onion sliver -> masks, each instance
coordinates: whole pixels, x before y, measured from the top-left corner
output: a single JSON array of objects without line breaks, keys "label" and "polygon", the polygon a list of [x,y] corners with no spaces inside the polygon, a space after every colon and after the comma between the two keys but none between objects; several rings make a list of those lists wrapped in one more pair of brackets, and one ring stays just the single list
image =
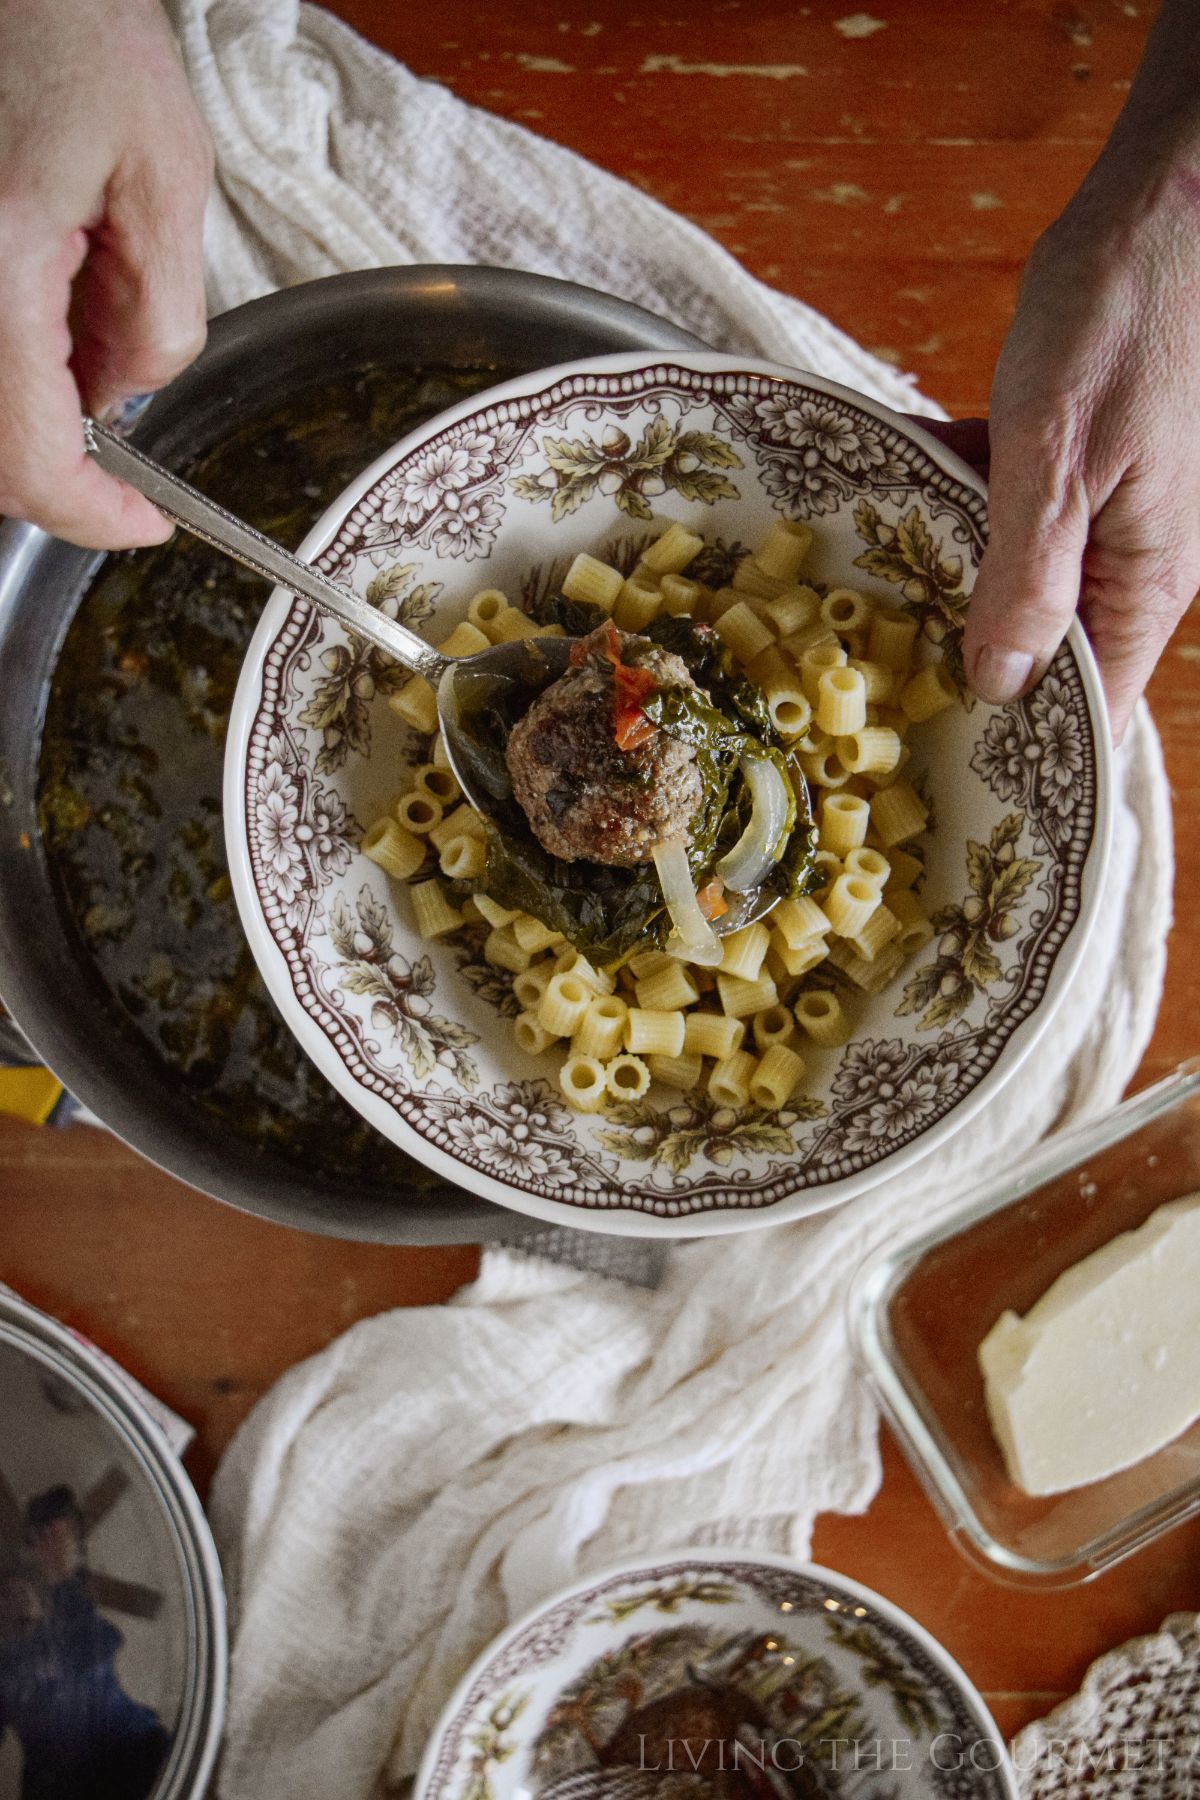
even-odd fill
[{"label": "onion sliver", "polygon": [[668,953],[685,958],[703,966],[714,966],[722,960],[722,949],[697,900],[685,847],[682,839],[669,839],[655,843],[652,853],[666,906],[675,927],[665,947]]},{"label": "onion sliver", "polygon": [[783,777],[774,761],[768,757],[744,755],[740,761],[740,770],[750,789],[752,809],[748,824],[737,842],[717,864],[716,871],[726,888],[743,894],[759,886],[781,853],[794,805]]}]

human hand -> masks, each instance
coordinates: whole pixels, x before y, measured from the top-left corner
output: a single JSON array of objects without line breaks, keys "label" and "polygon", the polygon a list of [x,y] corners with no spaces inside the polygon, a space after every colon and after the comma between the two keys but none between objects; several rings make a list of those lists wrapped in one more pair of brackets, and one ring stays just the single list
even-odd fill
[{"label": "human hand", "polygon": [[24,518],[83,546],[112,549],[164,541],[172,527],[147,501],[100,469],[84,452],[81,413],[165,384],[194,358],[206,338],[200,231],[212,170],[211,147],[158,0],[5,0],[0,7],[0,512]]},{"label": "human hand", "polygon": [[1198,266],[1180,291],[1163,286],[1163,258],[1178,238],[1181,222],[1160,207],[1142,217],[1123,254],[1106,256],[1102,240],[1067,214],[1038,247],[1026,278],[1016,319],[997,366],[991,420],[919,421],[989,480],[990,536],[968,612],[963,654],[970,683],[983,698],[1000,703],[1031,687],[1050,661],[1078,606],[1098,659],[1117,742],[1166,642],[1200,586],[1200,450],[1194,423],[1200,408],[1200,294]]},{"label": "human hand", "polygon": [[997,366],[990,407],[989,538],[968,614],[963,653],[969,680],[982,697],[999,703],[1025,690],[1046,669],[1078,605],[1099,662],[1115,739],[1120,740],[1135,702],[1178,620],[1200,585],[1200,449],[1195,424],[1200,408],[1200,259],[1195,248],[1195,201],[1169,187],[1146,203],[1104,202],[1106,182],[1096,181],[1040,241],[1030,262],[1015,319]]},{"label": "human hand", "polygon": [[989,473],[990,445],[989,447],[988,420],[974,417],[952,421],[937,419],[924,415],[913,414],[909,416],[926,431],[951,449],[986,481]]},{"label": "human hand", "polygon": [[[1100,666],[1117,741],[1158,657],[1200,584],[1200,223],[1200,14],[1193,0],[1163,0],[1131,93],[1104,151],[1067,209],[1036,244],[994,378],[990,414],[990,540],[975,584],[963,644],[968,680],[985,699],[1001,703],[1028,689],[1044,671],[1078,607]],[[977,464],[988,455],[976,421],[931,428]]]}]

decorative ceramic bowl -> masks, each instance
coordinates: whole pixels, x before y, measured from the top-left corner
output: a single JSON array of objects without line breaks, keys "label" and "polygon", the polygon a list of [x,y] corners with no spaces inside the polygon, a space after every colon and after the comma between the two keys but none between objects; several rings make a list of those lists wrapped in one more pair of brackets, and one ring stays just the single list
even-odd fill
[{"label": "decorative ceramic bowl", "polygon": [[1014,1800],[1018,1790],[1007,1754],[980,1696],[950,1657],[919,1625],[875,1594],[837,1574],[777,1557],[687,1551],[591,1578],[513,1626],[484,1653],[460,1683],[430,1741],[417,1781],[415,1800],[813,1800]]},{"label": "decorative ceramic bowl", "polygon": [[[406,896],[358,849],[363,828],[388,809],[426,746],[385,703],[404,677],[293,596],[274,594],[243,668],[227,746],[226,814],[230,864],[244,927],[276,1003],[322,1071],[380,1131],[470,1190],[549,1221],[629,1234],[692,1235],[784,1220],[845,1200],[937,1147],[996,1092],[1044,1031],[1078,963],[1099,898],[1113,811],[1107,726],[1095,664],[1077,627],[1030,698],[997,710],[966,695],[915,735],[909,773],[932,808],[923,896],[939,935],[882,993],[855,1003],[855,1037],[841,1049],[811,1051],[806,1093],[775,1114],[717,1106],[706,1094],[652,1094],[589,1117],[567,1110],[549,1057],[529,1058],[513,1042],[511,978],[482,960],[477,933],[425,943],[415,933]],[[862,587],[914,612],[961,688],[961,629],[987,526],[983,487],[967,468],[923,431],[866,399],[807,374],[706,352],[663,359],[645,353],[614,356],[522,378],[462,403],[380,458],[346,492],[305,541],[302,555],[436,641],[463,617],[472,592],[496,586],[526,604],[556,587],[579,550],[629,565],[665,521],[682,520],[703,534],[715,586],[778,517],[812,520],[818,537],[804,578]]]}]

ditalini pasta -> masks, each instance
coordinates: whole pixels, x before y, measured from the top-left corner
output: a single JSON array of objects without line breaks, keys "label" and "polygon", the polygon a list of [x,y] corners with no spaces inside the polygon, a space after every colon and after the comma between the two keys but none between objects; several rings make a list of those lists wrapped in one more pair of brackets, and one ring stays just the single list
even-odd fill
[{"label": "ditalini pasta", "polygon": [[[911,614],[856,588],[813,585],[803,579],[814,536],[809,524],[779,520],[721,588],[694,576],[705,541],[682,524],[671,524],[624,570],[586,553],[575,557],[560,585],[565,600],[597,609],[634,635],[667,614],[711,625],[741,674],[757,685],[776,735],[810,785],[817,834],[810,891],[780,900],[764,918],[718,937],[719,957],[698,965],[658,944],[637,946],[612,967],[600,967],[534,914],[503,905],[486,892],[488,845],[484,821],[463,799],[438,731],[434,690],[420,678],[410,679],[388,702],[408,725],[431,735],[425,761],[412,768],[391,812],[364,832],[363,852],[409,891],[416,932],[429,940],[473,930],[484,960],[508,977],[518,1010],[512,1028],[522,1054],[559,1059],[559,1087],[569,1106],[586,1113],[640,1100],[652,1087],[684,1095],[705,1091],[715,1105],[779,1111],[803,1093],[807,1065],[846,1042],[853,1031],[853,993],[876,994],[935,933],[918,893],[924,861],[913,849],[928,823],[926,802],[904,774],[908,733],[957,703],[955,684],[939,659],[914,660],[920,623]],[[464,619],[439,646],[450,656],[468,655],[498,641],[561,634],[564,626],[537,624],[502,590],[488,587],[472,596]]]},{"label": "ditalini pasta", "polygon": [[384,818],[375,822],[363,835],[362,848],[365,854],[396,879],[407,880],[421,868],[425,860],[426,848],[420,838],[404,828],[391,818]]}]

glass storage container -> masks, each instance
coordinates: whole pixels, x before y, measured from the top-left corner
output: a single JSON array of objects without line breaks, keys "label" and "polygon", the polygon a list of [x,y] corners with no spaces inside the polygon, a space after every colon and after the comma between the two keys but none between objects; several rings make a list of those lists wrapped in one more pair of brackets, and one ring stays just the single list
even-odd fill
[{"label": "glass storage container", "polygon": [[989,1422],[977,1356],[979,1344],[1005,1308],[1024,1315],[1062,1272],[1117,1236],[1140,1225],[1163,1203],[1200,1191],[1200,1059],[1194,1059],[1100,1119],[1048,1140],[1003,1176],[971,1193],[933,1228],[888,1243],[863,1267],[851,1288],[852,1335],[867,1378],[910,1461],[960,1549],[995,1576],[1014,1582],[1066,1587],[1087,1580],[1200,1509],[1200,1419],[1159,1451],[1104,1479],[1052,1496],[1031,1497],[1011,1482]]}]

